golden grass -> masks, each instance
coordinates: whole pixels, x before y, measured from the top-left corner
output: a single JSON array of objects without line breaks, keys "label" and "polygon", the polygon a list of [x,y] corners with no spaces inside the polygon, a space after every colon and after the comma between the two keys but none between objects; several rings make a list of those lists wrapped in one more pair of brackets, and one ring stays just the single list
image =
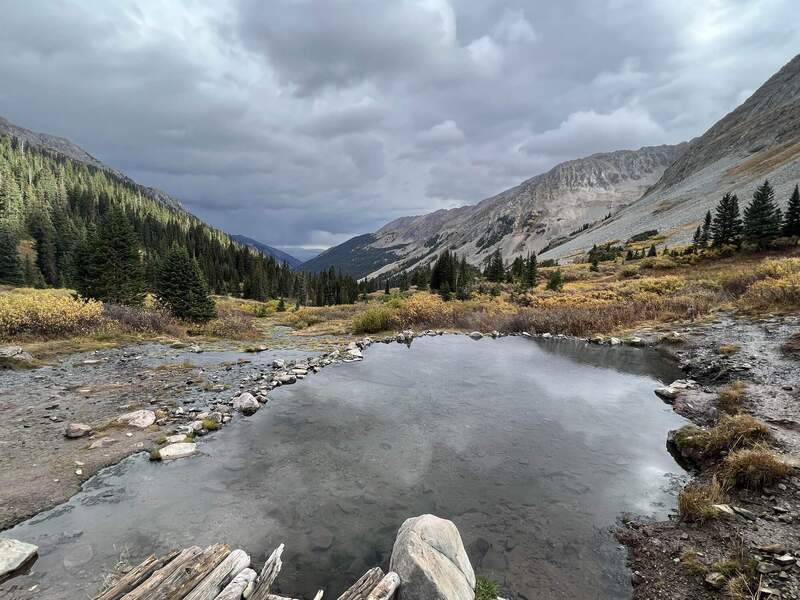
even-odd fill
[{"label": "golden grass", "polygon": [[754,490],[760,490],[767,486],[775,483],[787,475],[791,468],[780,460],[775,453],[765,446],[760,446],[750,449],[735,450],[724,459],[721,470],[722,478],[726,485]]},{"label": "golden grass", "polygon": [[746,396],[747,384],[740,380],[736,380],[721,390],[716,399],[715,403],[718,408],[728,414],[733,415],[741,411],[741,405]]},{"label": "golden grass", "polygon": [[742,448],[746,448],[770,439],[771,435],[767,426],[757,419],[749,415],[740,414],[733,416],[723,416],[715,426],[708,431],[708,439],[706,451],[716,454]]},{"label": "golden grass", "polygon": [[751,587],[749,578],[744,574],[740,574],[731,578],[727,583],[725,589],[726,596],[734,600],[753,600],[755,597],[755,588]]},{"label": "golden grass", "polygon": [[72,296],[65,290],[37,290],[26,288],[19,288],[0,294],[0,338],[11,339],[22,336],[56,337],[70,335],[85,335],[104,326],[106,322],[104,316],[102,303],[95,301],[86,301]]},{"label": "golden grass", "polygon": [[681,520],[701,523],[716,517],[717,511],[713,508],[713,504],[722,504],[725,500],[724,490],[716,478],[707,483],[690,483],[681,490],[678,497],[678,510]]}]

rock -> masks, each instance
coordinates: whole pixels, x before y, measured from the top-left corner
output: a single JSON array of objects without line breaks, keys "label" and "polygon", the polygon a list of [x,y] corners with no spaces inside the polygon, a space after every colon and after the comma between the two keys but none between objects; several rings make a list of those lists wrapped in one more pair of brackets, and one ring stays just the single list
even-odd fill
[{"label": "rock", "polygon": [[22,347],[16,346],[6,346],[4,347],[0,347],[0,358],[8,358],[20,360],[32,360],[33,358],[31,354],[24,351]]},{"label": "rock", "polygon": [[316,528],[311,532],[310,539],[312,550],[323,551],[331,547],[333,540],[333,534],[327,529],[323,527]]},{"label": "rock", "polygon": [[139,410],[121,415],[117,418],[117,422],[126,424],[129,426],[144,429],[154,424],[156,419],[155,412],[148,410]]},{"label": "rock", "polygon": [[247,353],[260,353],[265,351],[268,350],[267,346],[262,344],[257,346],[251,347],[246,348],[245,351]]},{"label": "rock", "polygon": [[172,444],[181,443],[185,441],[186,437],[186,435],[182,434],[177,434],[166,437],[166,443],[168,444]]},{"label": "rock", "polygon": [[187,344],[183,342],[179,341],[174,341],[170,346],[171,348],[176,349],[181,349],[186,348]]},{"label": "rock", "polygon": [[549,333],[543,333],[541,337],[545,339],[549,339],[552,338],[552,334],[548,332]]},{"label": "rock", "polygon": [[765,562],[759,562],[756,571],[761,574],[766,575],[779,572],[781,570],[778,566],[771,563]]},{"label": "rock", "polygon": [[355,349],[348,349],[347,352],[347,357],[351,359],[355,359],[359,360],[363,359],[363,353],[357,348],[353,348]]},{"label": "rock", "polygon": [[158,450],[161,460],[169,460],[187,457],[195,454],[197,445],[194,443],[181,442],[170,444]]},{"label": "rock", "polygon": [[474,331],[468,334],[468,335],[471,339],[476,340],[483,338],[483,334],[477,331]]},{"label": "rock", "polygon": [[734,519],[736,516],[736,514],[732,508],[727,504],[715,504],[711,506],[717,514],[718,517],[723,518]]},{"label": "rock", "polygon": [[726,580],[725,576],[721,573],[717,572],[712,572],[707,574],[705,578],[705,582],[707,586],[713,589],[719,590],[723,588],[726,584]]},{"label": "rock", "polygon": [[4,581],[12,577],[19,571],[36,559],[38,555],[38,547],[34,545],[8,538],[0,538],[0,582]]},{"label": "rock", "polygon": [[610,345],[615,346],[621,345],[623,343],[622,342],[619,338],[615,337],[610,337],[609,340]]},{"label": "rock", "polygon": [[735,513],[744,518],[749,520],[756,521],[756,516],[753,512],[738,506],[733,506],[732,508],[735,512]]},{"label": "rock", "polygon": [[763,545],[756,548],[761,552],[778,555],[786,553],[786,546],[782,544],[776,543],[775,544]]},{"label": "rock", "polygon": [[66,550],[65,555],[62,561],[63,566],[68,570],[74,570],[91,562],[95,555],[94,549],[90,543],[77,543],[69,546]]},{"label": "rock", "polygon": [[65,437],[72,439],[80,438],[90,434],[92,430],[91,426],[83,423],[69,423],[65,430]]},{"label": "rock", "polygon": [[89,449],[98,449],[115,443],[118,441],[114,438],[105,436],[94,441],[89,447]]},{"label": "rock", "polygon": [[625,342],[626,344],[635,347],[642,347],[646,345],[645,340],[640,337],[634,336],[626,339]]},{"label": "rock", "polygon": [[233,408],[238,411],[247,416],[251,415],[258,411],[260,405],[256,398],[251,393],[245,392],[233,400]]},{"label": "rock", "polygon": [[284,368],[286,364],[284,360],[282,359],[274,359],[272,363],[272,367],[276,369],[282,369]]},{"label": "rock", "polygon": [[426,515],[407,519],[400,528],[392,552],[389,570],[398,573],[402,582],[398,596],[399,600],[474,600],[475,576],[465,550],[458,530],[452,522],[426,513]]},{"label": "rock", "polygon": [[677,399],[679,392],[669,386],[665,386],[663,387],[657,388],[654,392],[658,397],[670,403]]},{"label": "rock", "polygon": [[783,566],[790,566],[796,562],[796,558],[789,554],[783,554],[785,555],[777,556],[773,559],[776,564]]},{"label": "rock", "polygon": [[605,337],[601,335],[596,335],[589,339],[590,344],[591,343],[598,344],[604,344],[605,342]]}]

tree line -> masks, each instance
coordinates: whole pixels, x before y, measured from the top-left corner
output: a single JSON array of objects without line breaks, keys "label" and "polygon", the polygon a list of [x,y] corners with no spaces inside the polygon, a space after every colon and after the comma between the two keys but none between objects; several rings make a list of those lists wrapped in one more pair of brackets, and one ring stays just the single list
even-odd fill
[{"label": "tree line", "polygon": [[175,252],[184,253],[210,293],[262,300],[291,296],[303,304],[353,303],[357,296],[357,284],[353,278],[333,270],[318,274],[293,272],[289,266],[230,239],[227,234],[211,227],[178,206],[160,200],[139,185],[108,172],[45,150],[31,149],[18,140],[3,135],[0,139],[0,282],[20,285],[75,288],[90,297],[133,303],[146,291],[156,291],[166,263],[176,258]]}]

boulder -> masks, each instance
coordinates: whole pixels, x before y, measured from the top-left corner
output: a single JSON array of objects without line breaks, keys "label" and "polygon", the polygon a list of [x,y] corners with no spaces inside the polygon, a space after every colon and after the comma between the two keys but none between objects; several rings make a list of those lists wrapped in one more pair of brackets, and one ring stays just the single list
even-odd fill
[{"label": "boulder", "polygon": [[80,438],[90,434],[92,430],[91,426],[83,423],[69,423],[65,430],[65,437],[72,439]]},{"label": "boulder", "polygon": [[357,349],[348,349],[347,351],[347,355],[348,359],[354,360],[359,360],[363,359],[363,354],[360,349],[355,348]]},{"label": "boulder", "polygon": [[4,581],[12,577],[19,571],[36,559],[38,552],[38,547],[34,545],[8,538],[0,538],[0,582]]},{"label": "boulder", "polygon": [[170,444],[158,450],[161,460],[171,460],[186,457],[195,454],[197,445],[194,443],[179,442]]},{"label": "boulder", "polygon": [[4,347],[0,347],[0,358],[8,358],[20,360],[32,360],[33,356],[29,353],[24,351],[22,347],[18,346],[6,346]]},{"label": "boulder", "polygon": [[474,340],[482,339],[483,335],[483,334],[477,331],[472,332],[467,335]]},{"label": "boulder", "polygon": [[139,410],[121,415],[117,418],[117,422],[126,424],[132,427],[144,429],[154,424],[156,419],[155,413],[150,410]]},{"label": "boulder", "polygon": [[399,600],[475,600],[475,576],[457,528],[452,522],[426,513],[426,515],[407,519],[400,528],[393,549],[390,564],[390,570],[398,574],[402,583],[399,592]]},{"label": "boulder", "polygon": [[238,411],[247,416],[251,415],[258,411],[260,405],[256,398],[251,393],[245,392],[233,400],[233,408]]}]

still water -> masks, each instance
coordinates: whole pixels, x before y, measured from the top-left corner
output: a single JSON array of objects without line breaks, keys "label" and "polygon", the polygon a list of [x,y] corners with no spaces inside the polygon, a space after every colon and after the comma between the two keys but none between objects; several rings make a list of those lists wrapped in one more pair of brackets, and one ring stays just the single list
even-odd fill
[{"label": "still water", "polygon": [[516,338],[472,340],[463,335],[416,339],[410,348],[400,344],[372,346],[363,362],[331,366],[299,383],[272,391],[270,403],[252,418],[239,418],[224,430],[200,441],[201,455],[173,463],[153,464],[143,455],[134,456],[90,479],[70,501],[3,534],[39,545],[41,554],[31,574],[0,585],[0,598],[28,597],[24,592],[38,583],[34,597],[60,599],[87,598],[121,556],[136,563],[148,553],[219,541],[247,550],[259,562],[280,542],[287,544],[277,593],[308,598],[320,587],[333,599],[372,565],[387,565],[396,531],[405,518],[429,512],[456,522],[477,573],[499,580],[504,597],[594,599],[631,597],[624,552],[613,539],[612,529],[623,512],[662,517],[674,507],[675,481],[684,474],[665,449],[666,432],[684,422],[652,394],[655,387],[678,376],[673,367],[653,351],[630,348],[602,348],[575,341]]}]

